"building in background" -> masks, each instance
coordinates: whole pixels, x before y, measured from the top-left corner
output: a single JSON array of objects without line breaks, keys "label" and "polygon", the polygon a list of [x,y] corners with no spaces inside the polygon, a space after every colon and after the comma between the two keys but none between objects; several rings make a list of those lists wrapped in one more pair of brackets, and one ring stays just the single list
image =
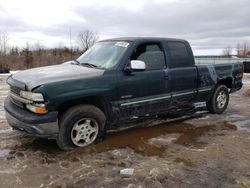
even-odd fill
[{"label": "building in background", "polygon": [[250,50],[238,50],[238,56],[241,57],[250,57]]}]

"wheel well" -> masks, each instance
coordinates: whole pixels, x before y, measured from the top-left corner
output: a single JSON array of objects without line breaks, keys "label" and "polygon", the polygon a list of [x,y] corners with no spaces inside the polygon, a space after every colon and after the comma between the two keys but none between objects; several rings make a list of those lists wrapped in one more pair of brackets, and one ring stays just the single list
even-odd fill
[{"label": "wheel well", "polygon": [[62,114],[68,109],[76,105],[83,104],[88,104],[96,106],[98,108],[103,111],[107,119],[109,119],[111,111],[111,107],[109,106],[107,101],[104,99],[100,97],[96,96],[92,97],[88,97],[67,101],[59,105],[57,109],[58,113],[58,120]]},{"label": "wheel well", "polygon": [[217,84],[219,85],[219,84],[227,86],[228,88],[232,88],[232,78],[228,77],[227,78],[219,80]]}]

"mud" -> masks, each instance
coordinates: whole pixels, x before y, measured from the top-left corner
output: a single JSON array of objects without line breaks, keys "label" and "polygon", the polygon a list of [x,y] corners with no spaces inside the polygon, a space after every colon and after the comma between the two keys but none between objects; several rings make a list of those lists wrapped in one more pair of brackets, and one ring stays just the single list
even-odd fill
[{"label": "mud", "polygon": [[[122,126],[123,131],[110,131],[102,142],[96,145],[85,148],[66,152],[59,149],[54,140],[47,140],[35,138],[12,130],[7,124],[4,116],[3,101],[7,94],[8,87],[4,82],[6,76],[0,76],[0,187],[106,187],[228,187],[250,187],[250,97],[245,94],[250,86],[250,75],[244,75],[245,84],[243,90],[231,95],[230,103],[227,111],[221,115],[213,115],[206,112],[199,112],[185,118],[179,117],[172,119],[162,117],[155,119],[133,121]],[[118,172],[124,168],[135,168],[134,174],[130,177],[122,177]]]},{"label": "mud", "polygon": [[[154,138],[164,135],[177,135],[175,139],[171,140],[173,143],[185,146],[196,148],[203,148],[201,147],[207,143],[200,140],[203,135],[203,140],[209,134],[217,134],[211,131],[230,130],[237,130],[236,126],[229,124],[222,123],[222,124],[197,127],[187,123],[177,123],[173,122],[175,123],[161,124],[150,127],[133,128],[123,131],[109,134],[105,140],[99,144],[79,150],[79,153],[97,153],[119,148],[124,148],[128,147],[132,149],[136,152],[149,156],[162,156],[167,148],[167,143],[163,143],[167,140],[162,138],[163,142],[161,144],[160,138],[154,142],[152,138]],[[148,141],[152,139],[151,142]]]}]

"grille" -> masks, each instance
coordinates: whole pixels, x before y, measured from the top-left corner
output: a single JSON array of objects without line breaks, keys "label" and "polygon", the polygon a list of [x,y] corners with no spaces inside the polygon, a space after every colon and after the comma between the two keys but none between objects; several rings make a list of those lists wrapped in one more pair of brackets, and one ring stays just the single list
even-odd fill
[{"label": "grille", "polygon": [[[24,108],[24,104],[21,102],[17,100],[12,97],[10,97],[10,98],[12,102],[13,103],[19,107],[22,108]],[[12,86],[10,86],[10,92],[15,94],[19,96],[20,96],[20,89],[16,87]]]},{"label": "grille", "polygon": [[10,90],[13,94],[14,93],[19,96],[20,94],[20,89],[16,87],[12,86],[10,86]]},{"label": "grille", "polygon": [[21,108],[25,108],[24,107],[23,103],[20,102],[16,100],[11,97],[10,98],[12,102],[13,103],[19,107]]}]

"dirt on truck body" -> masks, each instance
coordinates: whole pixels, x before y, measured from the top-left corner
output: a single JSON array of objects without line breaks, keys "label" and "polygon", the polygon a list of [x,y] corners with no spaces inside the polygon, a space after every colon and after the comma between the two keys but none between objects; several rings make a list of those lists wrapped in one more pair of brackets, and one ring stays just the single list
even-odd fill
[{"label": "dirt on truck body", "polygon": [[[128,123],[126,127],[135,127],[121,131],[117,130],[109,132],[104,141],[96,145],[69,151],[61,151],[54,140],[41,139],[29,136],[12,130],[6,121],[3,109],[3,102],[8,92],[8,87],[5,83],[6,76],[0,75],[0,187],[116,187],[220,187],[250,187],[250,75],[245,74],[243,81],[244,85],[242,90],[230,95],[230,102],[227,110],[221,115],[210,114],[205,111],[185,116],[181,118],[169,119],[161,117],[142,120],[136,119]],[[134,168],[134,174],[129,177],[124,177],[118,172],[126,168]]]}]

